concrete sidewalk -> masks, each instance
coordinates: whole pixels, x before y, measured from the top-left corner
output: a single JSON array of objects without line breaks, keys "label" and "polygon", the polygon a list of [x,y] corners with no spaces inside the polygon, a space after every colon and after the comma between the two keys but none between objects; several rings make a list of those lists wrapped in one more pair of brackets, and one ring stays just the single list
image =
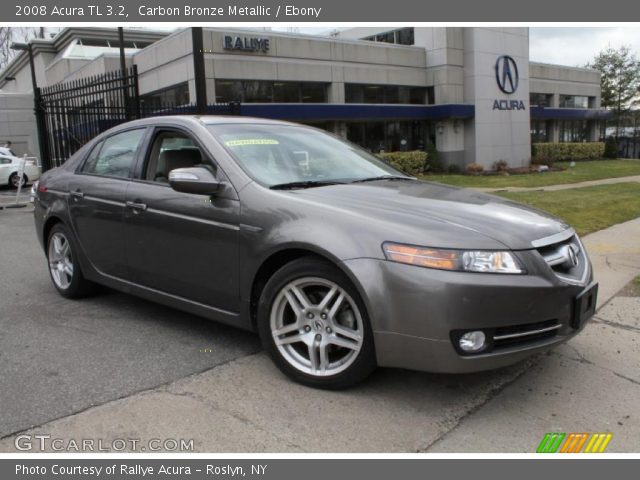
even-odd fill
[{"label": "concrete sidewalk", "polygon": [[[32,428],[27,434],[46,434],[67,440],[102,439],[105,444],[124,438],[141,439],[141,444],[152,438],[193,439],[197,452],[274,452],[278,451],[337,452],[533,452],[546,431],[614,432],[608,451],[640,452],[640,350],[640,297],[613,297],[618,290],[640,272],[640,218],[585,237],[584,242],[591,255],[600,288],[599,306],[605,305],[583,334],[552,352],[502,370],[466,375],[435,375],[382,368],[362,385],[344,392],[327,392],[302,387],[284,378],[263,353],[246,356],[192,376]],[[14,435],[0,440],[0,452],[15,452]]]},{"label": "concrete sidewalk", "polygon": [[588,187],[592,186],[618,184],[623,183],[640,183],[640,175],[630,176],[595,180],[573,183],[534,187],[514,187],[492,188],[477,188],[477,190],[485,192],[521,192],[544,191],[555,191]]}]

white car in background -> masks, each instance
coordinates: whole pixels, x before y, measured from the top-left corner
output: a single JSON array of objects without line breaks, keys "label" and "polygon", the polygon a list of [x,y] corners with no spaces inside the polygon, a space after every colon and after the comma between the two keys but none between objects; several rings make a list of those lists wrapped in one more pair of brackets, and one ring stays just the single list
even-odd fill
[{"label": "white car in background", "polygon": [[39,179],[41,174],[41,169],[32,158],[30,159],[25,159],[5,154],[0,151],[0,186],[7,185],[12,188],[17,188],[20,183],[20,179],[19,174],[21,161],[25,160],[24,173],[22,180],[22,186],[26,185],[29,182],[33,182]]}]

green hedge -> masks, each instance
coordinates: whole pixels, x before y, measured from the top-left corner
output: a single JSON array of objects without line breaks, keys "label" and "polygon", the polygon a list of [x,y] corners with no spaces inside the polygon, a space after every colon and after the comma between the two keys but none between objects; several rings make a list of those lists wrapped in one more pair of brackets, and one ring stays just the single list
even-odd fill
[{"label": "green hedge", "polygon": [[603,158],[606,145],[602,142],[590,142],[588,143],[536,143],[532,144],[532,158],[534,162],[539,161],[575,161],[599,159]]},{"label": "green hedge", "polygon": [[421,151],[411,151],[407,152],[388,152],[377,154],[380,158],[388,163],[392,166],[410,175],[418,175],[430,169],[428,162],[428,153]]}]

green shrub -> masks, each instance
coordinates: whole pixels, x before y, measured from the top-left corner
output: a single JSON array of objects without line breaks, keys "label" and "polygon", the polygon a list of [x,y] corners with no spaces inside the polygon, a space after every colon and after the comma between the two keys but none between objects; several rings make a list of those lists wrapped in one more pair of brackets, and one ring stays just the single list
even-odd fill
[{"label": "green shrub", "polygon": [[606,139],[603,157],[609,159],[616,159],[618,156],[618,143],[614,136],[610,136]]},{"label": "green shrub", "polygon": [[435,173],[444,171],[444,165],[440,162],[437,149],[434,143],[428,142],[426,149],[427,155],[427,160],[425,166],[425,171],[435,172]]},{"label": "green shrub", "polygon": [[431,170],[432,166],[428,162],[428,153],[421,151],[410,151],[408,152],[390,152],[380,153],[378,156],[383,160],[392,166],[410,175],[418,175]]},{"label": "green shrub", "polygon": [[532,163],[540,164],[542,159],[547,159],[552,162],[559,161],[577,161],[598,159],[603,157],[606,145],[602,142],[590,142],[586,143],[536,143],[532,144]]},{"label": "green shrub", "polygon": [[460,165],[456,164],[450,164],[447,168],[447,172],[451,174],[458,174],[462,172],[462,169]]}]

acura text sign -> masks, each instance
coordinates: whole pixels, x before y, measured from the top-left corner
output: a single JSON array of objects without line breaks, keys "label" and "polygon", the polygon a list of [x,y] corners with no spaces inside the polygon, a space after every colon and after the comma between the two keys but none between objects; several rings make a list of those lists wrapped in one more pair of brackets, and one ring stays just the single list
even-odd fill
[{"label": "acura text sign", "polygon": [[223,48],[226,50],[234,50],[250,52],[268,52],[270,47],[270,42],[269,38],[257,37],[248,37],[225,35],[223,39]]},{"label": "acura text sign", "polygon": [[[514,94],[517,90],[519,85],[519,73],[517,64],[513,57],[507,55],[503,55],[497,58],[495,65],[495,74],[496,82],[500,91],[508,95]],[[523,100],[517,100],[495,99],[493,103],[493,110],[526,110]]]}]

